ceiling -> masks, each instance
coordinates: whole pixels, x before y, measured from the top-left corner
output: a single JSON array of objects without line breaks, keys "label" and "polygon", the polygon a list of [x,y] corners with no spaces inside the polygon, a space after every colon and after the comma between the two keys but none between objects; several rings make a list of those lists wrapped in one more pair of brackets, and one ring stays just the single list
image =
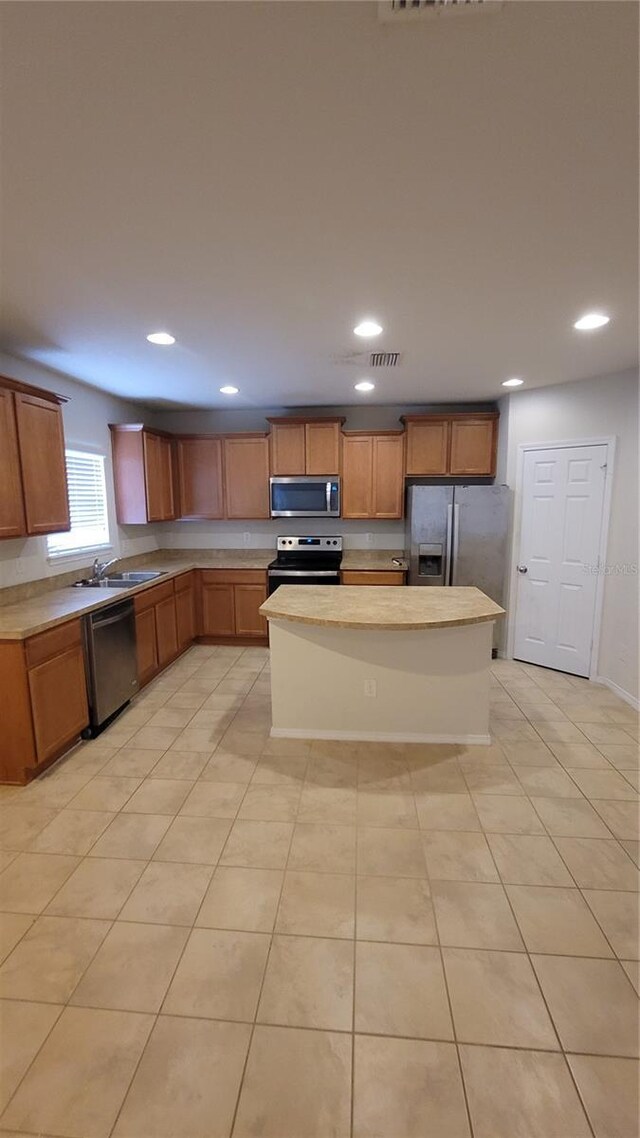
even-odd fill
[{"label": "ceiling", "polygon": [[[232,405],[334,405],[358,400],[409,403],[496,398],[502,379],[517,375],[533,387],[616,372],[637,362],[637,4],[515,1],[495,11],[396,24],[379,22],[376,2],[270,3],[24,3],[3,4],[2,340],[4,348],[113,393],[158,406],[230,406],[218,388],[228,382],[241,388]],[[376,372],[335,358],[362,348],[400,350],[401,366]],[[578,334],[571,324],[582,312],[602,308],[612,321],[600,332]],[[364,316],[377,316],[385,332],[367,345],[352,334],[353,325]],[[178,340],[172,348],[153,347],[144,337],[157,329],[170,330]],[[352,386],[368,374],[377,382],[373,394],[359,398]]]}]

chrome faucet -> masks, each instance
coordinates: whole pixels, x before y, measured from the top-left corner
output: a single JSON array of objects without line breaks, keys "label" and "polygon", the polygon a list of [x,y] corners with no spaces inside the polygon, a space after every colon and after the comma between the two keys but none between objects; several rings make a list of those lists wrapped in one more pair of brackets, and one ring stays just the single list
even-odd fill
[{"label": "chrome faucet", "polygon": [[118,559],[117,557],[106,562],[101,562],[95,557],[93,564],[93,579],[98,581],[104,579],[104,577],[108,568],[117,563]]}]

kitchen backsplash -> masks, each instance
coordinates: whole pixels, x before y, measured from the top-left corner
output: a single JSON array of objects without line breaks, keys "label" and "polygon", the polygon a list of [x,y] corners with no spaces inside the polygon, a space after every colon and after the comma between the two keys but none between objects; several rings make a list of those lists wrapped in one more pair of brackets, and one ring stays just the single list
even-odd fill
[{"label": "kitchen backsplash", "polygon": [[342,534],[345,549],[367,550],[400,549],[404,547],[404,523],[400,521],[365,521],[343,520],[339,518],[293,519],[280,518],[272,521],[232,522],[208,522],[162,523],[153,527],[157,534],[158,546],[171,549],[198,548],[263,548],[274,547],[277,536],[281,534],[303,535],[308,534]]}]

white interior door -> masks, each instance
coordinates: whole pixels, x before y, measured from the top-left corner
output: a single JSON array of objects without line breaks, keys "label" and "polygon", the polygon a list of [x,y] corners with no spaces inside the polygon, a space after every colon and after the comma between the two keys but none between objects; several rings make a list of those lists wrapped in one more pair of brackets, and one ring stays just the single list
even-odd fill
[{"label": "white interior door", "polygon": [[525,451],[522,493],[522,516],[515,619],[514,658],[581,676],[589,676],[597,589],[597,570],[602,526],[607,454],[607,445],[591,445]]}]

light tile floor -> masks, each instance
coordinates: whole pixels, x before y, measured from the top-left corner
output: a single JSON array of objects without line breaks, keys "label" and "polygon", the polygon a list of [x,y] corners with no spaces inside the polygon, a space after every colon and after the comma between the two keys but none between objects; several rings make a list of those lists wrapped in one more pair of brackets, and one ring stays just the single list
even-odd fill
[{"label": "light tile floor", "polygon": [[607,690],[576,678],[510,662],[495,662],[492,681],[492,745],[487,747],[355,745],[270,740],[268,651],[197,646],[152,684],[100,739],[81,745],[36,784],[0,793],[0,995],[2,999],[1,1132],[71,1138],[381,1138],[633,1138],[637,1134],[638,780],[637,716]]}]

